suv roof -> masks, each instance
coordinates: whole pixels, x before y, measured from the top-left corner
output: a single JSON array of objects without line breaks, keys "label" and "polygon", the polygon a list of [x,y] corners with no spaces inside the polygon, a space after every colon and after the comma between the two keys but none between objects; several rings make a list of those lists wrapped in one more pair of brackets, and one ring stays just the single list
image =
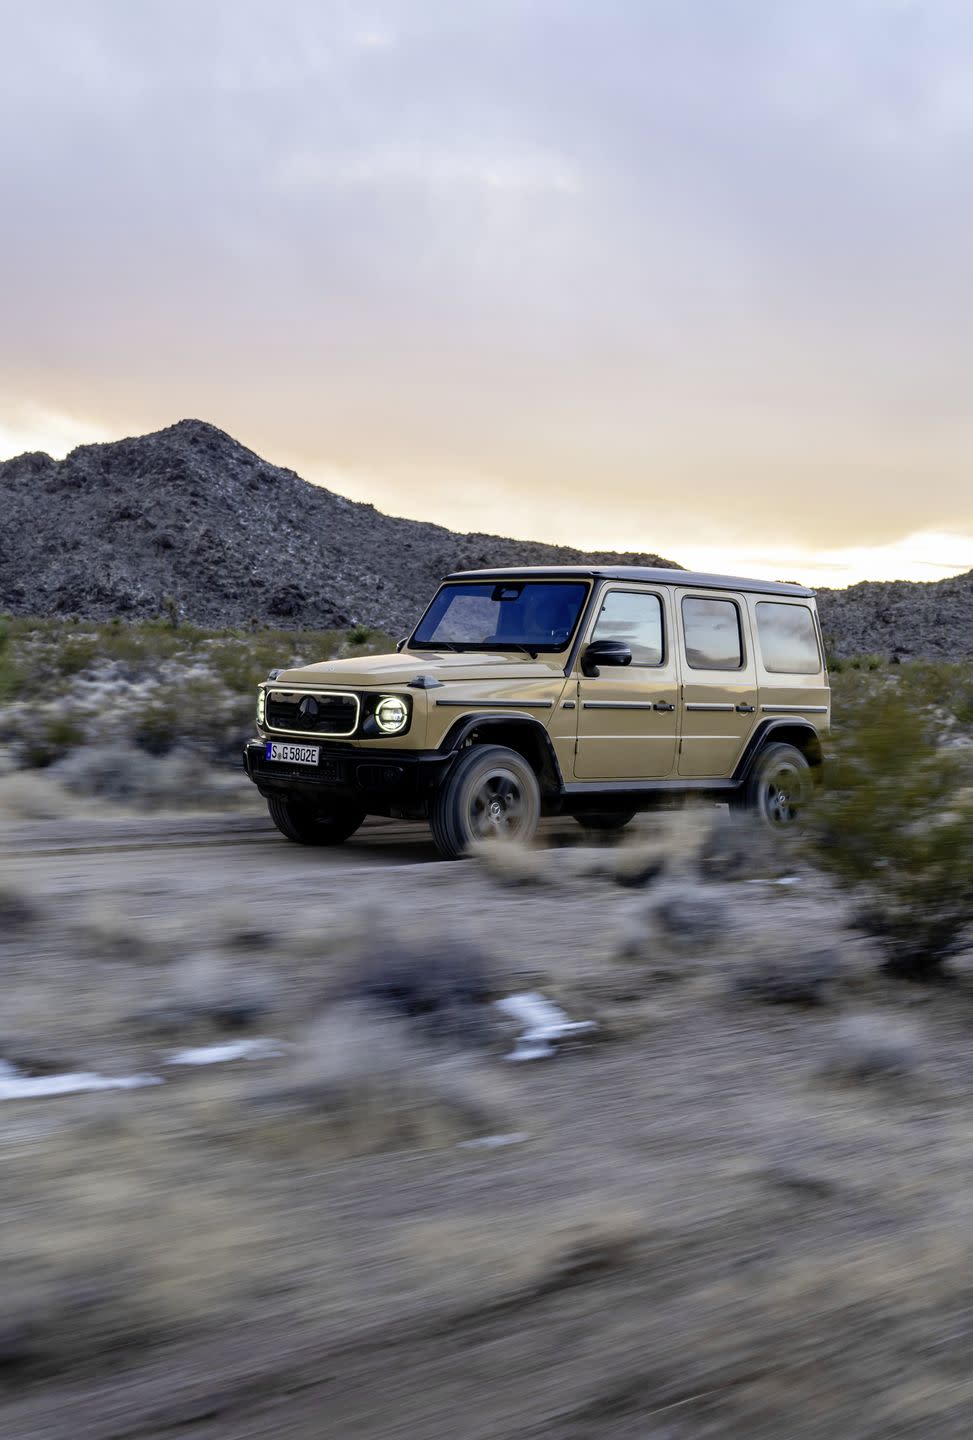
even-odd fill
[{"label": "suv roof", "polygon": [[812,598],[816,592],[802,585],[673,569],[632,566],[582,566],[531,566],[452,572],[446,576],[446,580],[505,579],[515,578],[570,577],[599,578],[698,586],[709,589],[723,589],[765,594],[780,594],[795,597]]}]

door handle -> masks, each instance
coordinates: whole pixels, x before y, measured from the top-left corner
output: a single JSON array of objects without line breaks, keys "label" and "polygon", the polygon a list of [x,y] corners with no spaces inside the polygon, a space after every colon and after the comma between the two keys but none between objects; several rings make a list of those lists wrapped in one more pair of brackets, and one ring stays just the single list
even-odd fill
[{"label": "door handle", "polygon": [[675,710],[675,706],[673,703],[665,702],[654,702],[653,709],[658,712],[670,712]]},{"label": "door handle", "polygon": [[738,704],[734,707],[738,713],[745,714],[752,714],[755,710],[755,706],[751,704]]}]

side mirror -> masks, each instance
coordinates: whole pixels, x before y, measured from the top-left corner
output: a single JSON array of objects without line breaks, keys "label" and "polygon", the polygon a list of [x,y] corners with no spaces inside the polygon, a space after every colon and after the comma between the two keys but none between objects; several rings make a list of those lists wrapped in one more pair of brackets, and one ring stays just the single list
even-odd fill
[{"label": "side mirror", "polygon": [[399,640],[396,644],[396,652],[401,653],[407,644],[408,636]]},{"label": "side mirror", "polygon": [[622,641],[607,639],[592,642],[584,650],[581,657],[581,666],[583,674],[590,677],[598,677],[600,665],[622,667],[630,665],[632,661],[632,653],[629,645]]}]

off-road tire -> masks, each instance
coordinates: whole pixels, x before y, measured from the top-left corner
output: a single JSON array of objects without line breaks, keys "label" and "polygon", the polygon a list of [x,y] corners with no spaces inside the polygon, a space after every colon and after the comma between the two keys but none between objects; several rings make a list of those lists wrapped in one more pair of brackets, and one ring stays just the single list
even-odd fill
[{"label": "off-road tire", "polygon": [[759,752],[741,792],[732,803],[732,809],[748,812],[771,832],[789,831],[799,829],[802,809],[812,794],[813,784],[809,762],[798,748],[783,742],[770,743]]},{"label": "off-road tire", "polygon": [[574,815],[575,820],[584,830],[599,833],[608,834],[621,831],[634,819],[637,812],[593,812]]},{"label": "off-road tire", "polygon": [[304,845],[329,846],[341,844],[359,828],[365,817],[363,811],[349,805],[319,804],[284,794],[267,797],[270,816],[277,829],[290,841]]},{"label": "off-road tire", "polygon": [[541,812],[540,788],[533,769],[524,757],[514,750],[502,746],[483,745],[464,750],[433,799],[430,811],[430,827],[434,844],[445,859],[461,859],[476,842],[489,839],[530,841],[536,832]]}]

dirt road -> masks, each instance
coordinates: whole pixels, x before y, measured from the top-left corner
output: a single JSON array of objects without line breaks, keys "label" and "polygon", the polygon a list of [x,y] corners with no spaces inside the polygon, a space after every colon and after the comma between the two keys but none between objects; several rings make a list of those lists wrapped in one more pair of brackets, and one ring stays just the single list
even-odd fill
[{"label": "dirt road", "polygon": [[[164,857],[167,874],[174,880],[192,881],[193,852],[205,852],[205,867],[199,877],[211,888],[225,880],[228,868],[236,875],[273,877],[274,885],[284,884],[292,872],[295,889],[301,889],[309,876],[356,869],[372,875],[377,868],[442,864],[425,825],[376,818],[368,820],[345,845],[320,849],[297,846],[283,839],[262,810],[245,814],[141,816],[129,818],[117,816],[10,824],[0,828],[0,865],[8,874],[42,873],[45,885],[56,883],[61,871],[73,873],[73,864],[59,865],[60,860],[84,863],[89,883],[97,889],[108,888],[151,865],[153,856]],[[543,822],[539,836],[542,846],[576,842],[581,834],[570,820]],[[102,857],[115,857],[107,866]]]}]

